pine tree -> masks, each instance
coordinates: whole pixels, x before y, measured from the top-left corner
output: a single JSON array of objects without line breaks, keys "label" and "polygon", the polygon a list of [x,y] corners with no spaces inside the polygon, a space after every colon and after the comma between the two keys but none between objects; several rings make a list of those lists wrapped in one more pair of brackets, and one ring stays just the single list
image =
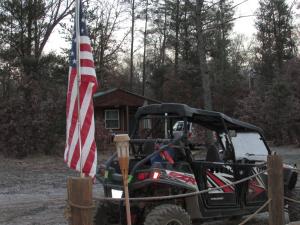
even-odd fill
[{"label": "pine tree", "polygon": [[258,45],[256,51],[257,58],[256,69],[255,67],[256,72],[259,77],[259,80],[261,91],[263,91],[272,84],[273,79],[281,76],[283,68],[283,63],[293,57],[295,52],[295,44],[292,38],[292,31],[293,29],[291,12],[285,0],[260,0],[260,6],[257,15],[256,25],[257,31],[257,39]]},{"label": "pine tree", "polygon": [[214,100],[215,109],[228,113],[232,112],[234,103],[230,104],[229,103],[235,100],[232,96],[232,94],[237,87],[235,86],[238,78],[238,74],[234,73],[231,69],[231,64],[229,60],[230,49],[232,40],[230,38],[230,32],[232,31],[233,23],[233,15],[234,13],[232,5],[233,5],[232,1],[228,0],[220,0],[212,9],[212,13],[211,11],[213,21],[211,24],[212,29],[208,31],[207,35],[209,35],[210,45],[209,52],[211,59],[209,63],[210,68],[210,72],[212,76],[212,81]]}]

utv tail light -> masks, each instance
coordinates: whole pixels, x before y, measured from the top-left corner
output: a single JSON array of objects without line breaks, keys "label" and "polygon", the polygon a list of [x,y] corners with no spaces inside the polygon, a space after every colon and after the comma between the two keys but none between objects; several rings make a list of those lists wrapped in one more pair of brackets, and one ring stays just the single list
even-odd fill
[{"label": "utv tail light", "polygon": [[156,171],[155,171],[152,176],[153,179],[159,179],[160,175],[160,173]]},{"label": "utv tail light", "polygon": [[149,178],[149,172],[142,172],[137,174],[137,179],[140,181],[144,180]]},{"label": "utv tail light", "polygon": [[155,179],[155,180],[160,178],[160,173],[159,171],[155,171],[151,173],[147,172],[141,172],[137,174],[137,180],[141,181],[151,178],[151,179]]}]

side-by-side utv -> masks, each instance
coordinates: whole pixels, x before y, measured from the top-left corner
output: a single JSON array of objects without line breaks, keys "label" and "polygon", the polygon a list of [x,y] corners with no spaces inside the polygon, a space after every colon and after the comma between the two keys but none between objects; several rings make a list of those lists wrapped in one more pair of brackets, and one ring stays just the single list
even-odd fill
[{"label": "side-by-side utv", "polygon": [[[131,197],[147,197],[176,195],[223,186],[258,173],[261,174],[245,182],[206,193],[185,198],[178,198],[166,200],[144,201],[131,201],[131,215],[132,223],[136,225],[190,225],[194,221],[202,221],[214,218],[237,217],[253,213],[267,201],[267,172],[261,173],[266,170],[267,157],[271,152],[265,140],[261,129],[253,125],[229,117],[221,113],[192,108],[183,104],[167,103],[163,104],[156,104],[140,107],[135,116],[135,128],[130,141],[129,192]],[[105,196],[115,198],[123,197],[123,184],[116,153],[109,158],[105,164],[100,166],[98,178],[103,184]],[[122,224],[126,223],[125,205],[123,201],[100,202],[94,219],[97,225]],[[291,170],[292,166],[284,165],[284,184],[285,194],[291,197],[297,194],[295,190],[295,185],[297,181],[297,174]],[[300,219],[298,210],[295,205],[287,202],[286,206],[289,212],[291,221]],[[183,121],[183,130],[182,134],[174,136],[174,124],[179,121]],[[192,122],[193,127],[192,134],[189,126]],[[192,140],[188,135],[193,135]]]}]

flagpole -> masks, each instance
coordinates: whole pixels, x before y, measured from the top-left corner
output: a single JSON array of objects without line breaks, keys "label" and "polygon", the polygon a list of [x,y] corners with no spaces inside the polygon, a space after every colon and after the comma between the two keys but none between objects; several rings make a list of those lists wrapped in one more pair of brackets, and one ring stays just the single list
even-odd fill
[{"label": "flagpole", "polygon": [[80,60],[80,0],[76,0],[76,6],[75,17],[75,21],[76,45],[76,61],[77,81],[77,92],[78,118],[78,122],[79,146],[79,150],[80,158],[79,156],[80,164],[80,176],[83,177],[82,166],[82,158],[81,131],[81,125],[80,106],[80,87],[81,79]]}]

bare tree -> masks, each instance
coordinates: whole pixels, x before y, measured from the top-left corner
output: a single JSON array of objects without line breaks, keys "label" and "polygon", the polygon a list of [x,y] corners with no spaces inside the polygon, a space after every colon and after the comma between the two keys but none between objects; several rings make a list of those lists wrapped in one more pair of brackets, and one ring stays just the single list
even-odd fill
[{"label": "bare tree", "polygon": [[112,71],[114,67],[117,63],[118,54],[122,49],[125,40],[129,33],[128,31],[120,37],[116,38],[116,33],[122,29],[121,24],[125,19],[124,15],[125,9],[121,5],[119,0],[94,1],[93,2],[93,6],[90,11],[89,18],[90,32],[94,55],[97,74],[99,78],[101,86],[106,87],[105,76]]},{"label": "bare tree", "polygon": [[33,57],[38,60],[41,55],[46,44],[50,36],[54,29],[65,17],[73,12],[74,0],[53,0],[49,1],[29,0],[16,1],[6,0],[1,2],[0,9],[0,16],[2,20],[0,27],[0,35],[1,41],[8,43],[8,48],[13,48],[19,57],[23,59],[29,57]]}]

